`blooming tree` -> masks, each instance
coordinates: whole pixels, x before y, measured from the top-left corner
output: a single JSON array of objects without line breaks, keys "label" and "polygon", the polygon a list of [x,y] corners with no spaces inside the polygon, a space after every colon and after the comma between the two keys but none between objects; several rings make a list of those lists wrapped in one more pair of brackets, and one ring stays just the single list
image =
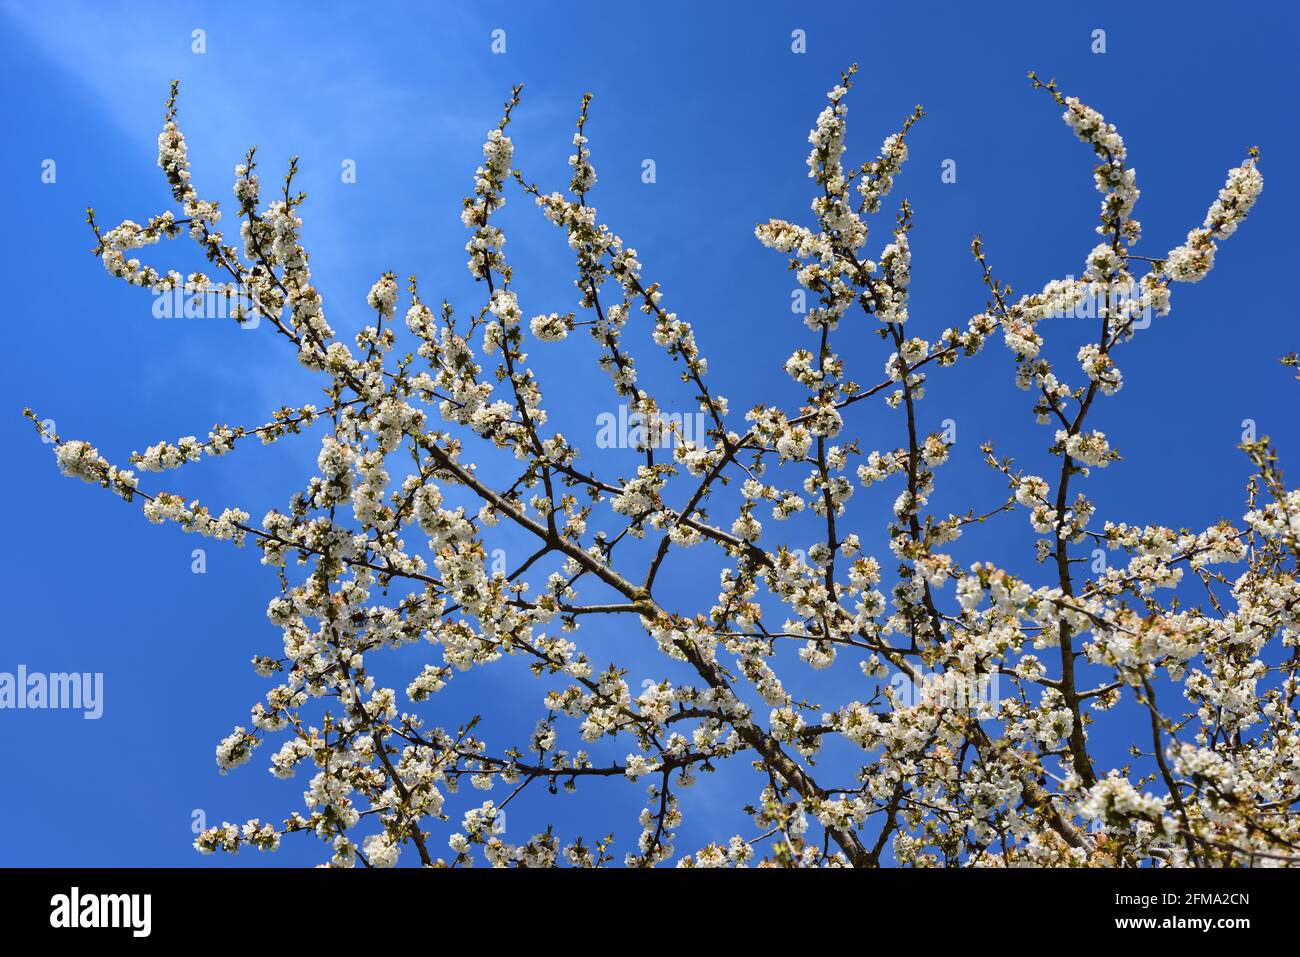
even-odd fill
[{"label": "blooming tree", "polygon": [[[278,823],[222,824],[197,837],[198,851],[274,850],[286,834],[314,833],[334,865],[392,866],[404,850],[424,864],[738,866],[1283,864],[1300,854],[1298,688],[1300,492],[1285,488],[1266,439],[1243,447],[1254,464],[1243,522],[1194,531],[1097,521],[1082,481],[1119,458],[1089,414],[1123,384],[1115,355],[1151,317],[1168,314],[1173,284],[1200,281],[1262,191],[1255,150],[1237,167],[1186,242],[1157,259],[1135,255],[1137,184],[1121,135],[1099,113],[1030,74],[1095,158],[1101,220],[1083,272],[1016,299],[974,241],[990,300],[964,327],[918,331],[908,312],[912,209],[904,199],[878,259],[869,258],[869,231],[904,164],[918,108],[870,161],[845,165],[848,70],[809,135],[813,217],[806,226],[776,218],[756,228],[757,239],[785,256],[814,305],[784,370],[807,396],[795,410],[763,405],[738,416],[712,387],[695,330],[668,307],[631,247],[597,219],[583,99],[566,193],[542,191],[517,168],[507,131],[520,87],[487,138],[464,213],[469,269],[485,296],[467,320],[383,274],[366,297],[375,318],[348,343],[334,333],[308,265],[292,162],[280,193],[264,203],[253,150],[235,170],[237,241],[219,231],[221,209],[194,187],[172,90],[157,156],[179,210],[94,231],[107,272],[143,289],[240,295],[326,387],[328,404],[280,408],[269,423],[161,442],[130,458],[135,469],[153,474],[323,425],[317,472],[281,512],[218,511],[174,491],[146,490],[136,472],[110,464],[91,444],[47,433],[62,471],[142,504],[146,519],[258,549],[281,583],[267,610],[284,643],[251,664],[274,685],[215,751],[222,774],[270,745],[270,772],[285,779],[310,766],[304,808]],[[981,450],[1009,491],[992,510],[939,515],[926,508],[952,441],[917,427],[928,376],[977,355],[998,332],[1015,355],[1015,381],[1050,434],[1051,474],[1028,475],[988,443]],[[591,335],[615,393],[644,423],[630,474],[607,474],[552,427],[527,349],[562,349],[579,328]],[[577,262],[574,311],[530,313],[516,294],[497,214],[510,191],[522,192],[565,236]],[[646,792],[639,837],[541,833],[510,844],[498,825],[502,809],[543,789],[590,800],[622,778]],[[536,726],[513,741],[482,740],[475,717],[439,708],[439,692],[462,671],[525,665],[538,680]],[[691,849],[675,847],[680,791],[730,762],[755,776],[746,830]],[[1023,508],[1036,535],[1037,582],[982,561],[963,566],[943,549],[969,529]],[[709,427],[690,438],[665,413],[672,381],[653,389],[639,377],[634,353],[651,345],[670,356]],[[681,548],[715,549],[723,566],[715,604],[679,608],[665,569]],[[898,489],[885,527],[892,556],[870,556],[845,519],[856,485]],[[611,618],[627,619],[674,677],[631,686],[605,636]],[[1084,302],[1094,304],[1095,337],[1065,369],[1044,357],[1045,329]],[[163,273],[136,258],[138,249],[186,235],[201,248],[216,275]],[[894,411],[901,438],[895,447],[864,451],[851,431],[854,407],[874,400]],[[849,669],[849,700],[811,704],[788,691],[789,669]],[[835,340],[871,332],[884,340],[884,378],[867,386],[852,378]],[[384,687],[371,672],[382,651],[423,642],[431,660],[402,687]],[[501,522],[530,536],[536,549],[510,570],[491,568],[488,541]],[[1134,748],[1124,767],[1101,764],[1095,744],[1105,721]],[[443,806],[465,779],[495,797],[454,818]],[[819,530],[810,542],[765,529],[799,513]],[[1098,545],[1127,554],[1127,565],[1088,570],[1087,549]],[[1200,605],[1174,600],[1185,576],[1205,585]],[[475,449],[511,464],[477,467]],[[837,746],[852,758],[818,760]]]}]

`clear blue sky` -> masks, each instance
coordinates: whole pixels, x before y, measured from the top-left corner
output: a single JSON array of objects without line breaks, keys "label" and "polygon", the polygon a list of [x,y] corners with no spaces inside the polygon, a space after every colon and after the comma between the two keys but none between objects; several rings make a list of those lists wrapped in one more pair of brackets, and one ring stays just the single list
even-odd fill
[{"label": "clear blue sky", "polygon": [[[1229,169],[1258,144],[1267,188],[1205,282],[1175,288],[1174,313],[1121,350],[1125,387],[1093,416],[1126,459],[1087,482],[1099,518],[1197,528],[1241,513],[1248,463],[1235,449],[1246,417],[1280,445],[1283,465],[1300,468],[1295,385],[1276,357],[1298,346],[1290,286],[1297,258],[1296,14],[1283,4],[1216,5],[936,4],[841,5],[832,15],[785,3],[622,5],[498,3],[489,16],[444,4],[121,5],[0,4],[0,73],[7,100],[3,259],[10,314],[2,417],[11,534],[4,561],[10,594],[0,670],[104,672],[105,716],[89,722],[73,711],[0,711],[0,864],[208,864],[189,847],[196,808],[210,821],[281,818],[299,805],[306,778],[278,782],[265,771],[269,748],[226,778],[217,775],[212,749],[266,689],[247,661],[279,646],[262,609],[278,586],[256,556],[146,524],[137,508],[65,478],[18,411],[29,404],[118,463],[156,440],[206,432],[214,423],[257,425],[279,404],[319,401],[318,386],[269,335],[213,322],[153,319],[150,296],[110,279],[91,255],[83,208],[93,204],[106,225],[163,211],[171,201],[154,159],[168,80],[181,78],[180,116],[200,192],[230,202],[231,167],[256,143],[268,187],[290,154],[300,154],[308,249],[333,325],[348,336],[368,319],[363,297],[380,272],[419,273],[425,297],[476,310],[483,298],[465,270],[459,205],[511,83],[527,84],[512,132],[518,166],[549,190],[565,186],[573,120],[583,90],[595,93],[590,126],[600,217],[639,251],[648,278],[662,282],[667,306],[694,324],[714,382],[736,409],[795,396],[779,367],[806,330],[789,313],[790,274],[751,234],[757,221],[807,217],[806,134],[841,68],[863,65],[849,104],[849,158],[868,159],[919,101],[928,114],[910,135],[911,157],[886,208],[905,195],[915,208],[912,322],[930,337],[982,309],[985,296],[968,244],[978,231],[1000,276],[1024,292],[1083,267],[1098,209],[1089,153],[1024,77],[1034,68],[1118,123],[1138,172],[1144,255],[1162,255],[1200,221]],[[927,432],[949,417],[959,426],[953,462],[940,471],[935,510],[996,505],[1004,489],[980,464],[979,442],[992,436],[1030,472],[1046,469],[1049,431],[1034,425],[1000,336],[978,359],[933,377],[921,410]],[[306,438],[202,463],[146,484],[263,514],[311,475],[317,442]],[[573,309],[569,254],[559,233],[515,192],[503,220],[527,314]],[[641,788],[616,784],[518,806],[508,837],[521,839],[551,819],[564,839],[621,830],[620,853],[634,840]],[[475,675],[439,699],[444,724],[515,699],[488,727],[494,746],[523,743],[544,687],[508,662]],[[592,345],[582,337],[570,352],[534,350],[534,363],[566,433],[593,447],[595,414],[616,407],[603,376],[574,360]],[[734,775],[686,793],[679,852],[748,827],[735,812],[757,792],[752,779]],[[963,544],[957,555],[1024,567],[1032,537],[1022,512]],[[708,607],[718,563],[701,554],[672,568],[681,606]],[[876,553],[893,488],[859,491],[853,505]],[[851,421],[867,448],[896,446],[899,422],[881,407]],[[657,679],[663,673],[632,632],[589,640],[619,645],[613,656]],[[876,338],[842,346],[864,382],[877,382],[886,356]],[[317,863],[324,849],[299,835],[273,859],[245,851],[234,863]],[[417,647],[393,660],[392,682],[403,688],[430,649]],[[487,796],[474,791],[448,803],[453,816]],[[192,575],[190,551],[207,547],[207,574]],[[807,30],[807,54],[790,52],[793,29]],[[156,263],[194,268],[173,246]],[[1107,53],[1090,52],[1093,29],[1106,30]],[[494,28],[506,30],[507,53],[490,52]],[[940,182],[943,160],[957,161],[957,183]],[[206,53],[191,53],[192,30],[206,30]],[[657,183],[640,182],[645,158],[656,160]],[[345,159],[356,161],[357,183],[339,181]],[[45,159],[56,160],[57,182],[41,183]]]}]

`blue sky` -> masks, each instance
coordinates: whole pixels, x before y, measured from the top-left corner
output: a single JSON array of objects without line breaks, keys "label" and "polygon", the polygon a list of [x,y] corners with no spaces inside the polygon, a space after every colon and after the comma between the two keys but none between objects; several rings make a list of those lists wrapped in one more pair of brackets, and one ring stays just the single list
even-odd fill
[{"label": "blue sky", "polygon": [[[291,154],[300,154],[306,242],[332,324],[348,336],[368,320],[364,293],[381,272],[418,273],[425,297],[475,311],[484,297],[465,269],[459,205],[512,82],[527,84],[512,130],[518,167],[548,190],[565,186],[572,128],[582,92],[595,93],[588,132],[600,181],[590,198],[664,288],[666,306],[694,324],[715,385],[736,409],[798,398],[779,367],[807,332],[789,310],[791,275],[751,234],[757,221],[807,218],[806,134],[841,68],[863,65],[849,102],[849,159],[869,158],[919,101],[928,113],[910,135],[911,158],[885,208],[906,196],[914,206],[912,322],[930,337],[981,310],[986,296],[968,246],[978,232],[1000,277],[1024,292],[1083,267],[1097,213],[1089,153],[1024,77],[1033,68],[1104,113],[1124,134],[1140,182],[1143,255],[1161,256],[1202,219],[1228,171],[1258,144],[1267,189],[1203,283],[1175,288],[1174,311],[1121,350],[1125,387],[1093,416],[1125,459],[1086,483],[1103,519],[1196,528],[1241,514],[1248,463],[1236,448],[1246,418],[1278,443],[1284,468],[1300,461],[1293,376],[1276,358],[1297,347],[1289,285],[1295,262],[1297,124],[1280,91],[1295,89],[1296,14],[1278,3],[1216,13],[1212,4],[1146,5],[853,5],[830,16],[780,3],[625,5],[592,13],[590,4],[495,4],[490,15],[446,4],[104,5],[0,3],[0,73],[7,95],[3,256],[11,313],[2,431],[8,458],[10,616],[0,670],[104,672],[105,716],[92,722],[71,711],[0,711],[0,864],[208,864],[189,847],[195,810],[209,821],[281,818],[299,805],[304,778],[280,783],[265,772],[267,749],[229,777],[218,776],[211,750],[267,688],[247,663],[280,643],[262,611],[278,586],[256,556],[157,527],[96,488],[65,480],[18,410],[27,404],[117,462],[159,439],[205,433],[215,423],[259,425],[278,405],[320,401],[319,387],[268,334],[203,320],[155,320],[149,295],[110,279],[91,255],[83,209],[92,204],[106,226],[160,212],[171,202],[154,157],[168,81],[181,78],[180,118],[200,192],[228,201],[232,166],[256,143],[268,187]],[[954,418],[959,442],[939,478],[934,510],[992,507],[1004,491],[977,451],[987,437],[1031,472],[1046,469],[1050,431],[1033,424],[1026,395],[1013,388],[1011,354],[997,341],[978,358],[932,377],[921,413],[926,431]],[[262,515],[311,475],[317,441],[304,438],[201,463],[147,484]],[[514,191],[502,219],[525,313],[568,311],[575,303],[565,238]],[[580,446],[594,446],[595,416],[617,406],[583,336],[559,351],[532,350],[557,423]],[[539,796],[509,824],[515,839],[553,820],[562,836],[634,835],[640,788],[600,785],[573,798]],[[519,700],[487,724],[498,747],[524,740],[544,687],[509,663],[472,676],[442,701],[448,726],[501,700]],[[679,851],[746,828],[735,810],[755,795],[752,778],[732,774],[686,794]],[[1024,568],[1033,538],[1021,513],[984,530],[957,554]],[[705,607],[715,590],[717,557],[692,556],[667,569],[682,607]],[[841,349],[865,383],[878,382],[886,354],[875,336],[843,336]],[[867,449],[897,445],[899,421],[881,406],[850,420]],[[893,488],[859,491],[853,505],[877,554]],[[615,658],[658,679],[663,671],[632,630],[589,639],[621,645]],[[232,863],[316,863],[323,848],[301,836],[271,859],[246,852]],[[392,681],[406,684],[429,652],[417,647],[395,657]],[[191,548],[207,548],[207,574],[191,574]],[[195,268],[174,245],[156,263]],[[1084,332],[1053,328],[1072,355]],[[670,370],[643,349],[643,376]],[[790,52],[793,29],[807,30],[807,53]],[[506,53],[490,52],[492,30],[506,30]],[[1106,30],[1106,54],[1090,52],[1096,28]],[[940,182],[943,161],[956,161],[956,183]],[[191,52],[193,29],[205,30],[206,53]],[[340,182],[343,161],[356,162],[357,182]],[[643,160],[655,160],[656,182],[642,183]],[[504,538],[499,546],[522,557],[526,542]],[[41,182],[46,159],[56,161],[57,181]],[[874,228],[876,254],[890,219]]]}]

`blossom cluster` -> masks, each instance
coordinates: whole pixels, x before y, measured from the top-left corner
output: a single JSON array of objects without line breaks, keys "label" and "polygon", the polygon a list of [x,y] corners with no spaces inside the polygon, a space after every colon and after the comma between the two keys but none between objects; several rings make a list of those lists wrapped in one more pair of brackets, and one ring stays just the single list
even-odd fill
[{"label": "blossom cluster", "polygon": [[[1266,440],[1245,447],[1256,472],[1243,521],[1193,531],[1104,520],[1080,485],[1123,457],[1089,417],[1125,383],[1115,357],[1142,311],[1170,312],[1169,284],[1204,277],[1263,189],[1256,152],[1235,170],[1188,241],[1135,277],[1138,183],[1122,136],[1099,112],[1034,77],[1097,159],[1101,242],[1081,254],[1081,270],[1015,299],[974,242],[990,301],[965,324],[931,331],[911,309],[913,207],[903,199],[876,254],[868,226],[902,175],[918,108],[869,161],[847,164],[850,69],[839,78],[809,135],[810,220],[769,219],[754,235],[786,258],[811,305],[783,371],[799,398],[735,413],[713,386],[695,326],[670,309],[633,248],[600,220],[589,196],[598,181],[581,104],[567,193],[543,191],[517,168],[509,126],[520,88],[487,138],[462,214],[467,268],[485,291],[467,320],[383,273],[365,296],[372,318],[348,343],[330,326],[309,269],[292,163],[280,198],[263,204],[254,150],[234,169],[239,244],[222,239],[219,204],[198,193],[171,97],[157,155],[177,211],[95,233],[109,275],[154,290],[209,280],[156,272],[135,251],[187,234],[231,283],[248,290],[273,331],[322,382],[329,405],[282,406],[264,426],[226,426],[149,445],[130,460],[143,473],[178,473],[255,435],[264,443],[313,434],[316,471],[286,505],[261,517],[163,489],[147,491],[89,443],[48,433],[60,471],[139,503],[147,520],[256,549],[281,583],[265,612],[281,639],[251,664],[272,686],[214,751],[220,773],[241,769],[267,743],[272,776],[304,779],[303,806],[278,823],[221,824],[198,835],[198,851],[275,850],[289,834],[314,834],[329,866],[607,866],[824,866],[1211,865],[1291,863],[1300,834],[1300,742],[1295,701],[1300,682],[1300,492],[1286,488]],[[1006,499],[983,511],[933,513],[931,503],[954,441],[920,426],[929,375],[975,358],[998,331],[1015,358],[1014,385],[1030,393],[1051,470],[1034,475],[984,445],[985,462],[1006,481]],[[544,349],[584,349],[649,431],[667,430],[672,384],[645,381],[636,354],[653,349],[680,369],[680,382],[709,426],[663,453],[643,442],[620,475],[553,427],[529,340]],[[575,259],[575,302],[534,303],[515,286],[498,214],[516,186],[564,236]],[[510,832],[506,807],[543,789],[589,794],[629,783],[646,795],[632,836]],[[488,741],[476,718],[447,705],[444,690],[472,671],[523,665],[539,684],[529,721],[511,742]],[[679,794],[724,766],[758,771],[744,827],[695,848],[678,846],[684,815]],[[1038,577],[952,554],[955,539],[1023,508],[1034,532]],[[688,608],[672,586],[677,552],[692,546],[719,559],[716,602]],[[1063,369],[1049,358],[1050,319],[1096,299],[1096,333]],[[610,662],[609,621],[624,621],[660,655],[662,671],[637,684],[629,669]],[[1093,725],[1111,719],[1146,765],[1109,766],[1092,747]],[[867,331],[884,340],[875,382],[858,382],[842,343]],[[382,653],[423,643],[430,659],[389,688],[373,663]],[[861,500],[888,487],[884,557],[868,553]],[[536,549],[509,571],[493,566],[489,542],[502,525]],[[865,446],[857,413],[876,398],[902,439]],[[849,674],[809,702],[799,689],[833,666]],[[1204,585],[1208,604],[1180,601],[1184,579]],[[1089,566],[1091,548],[1117,553],[1125,560]],[[472,448],[511,466],[479,467]],[[463,783],[491,798],[463,800]]]}]

